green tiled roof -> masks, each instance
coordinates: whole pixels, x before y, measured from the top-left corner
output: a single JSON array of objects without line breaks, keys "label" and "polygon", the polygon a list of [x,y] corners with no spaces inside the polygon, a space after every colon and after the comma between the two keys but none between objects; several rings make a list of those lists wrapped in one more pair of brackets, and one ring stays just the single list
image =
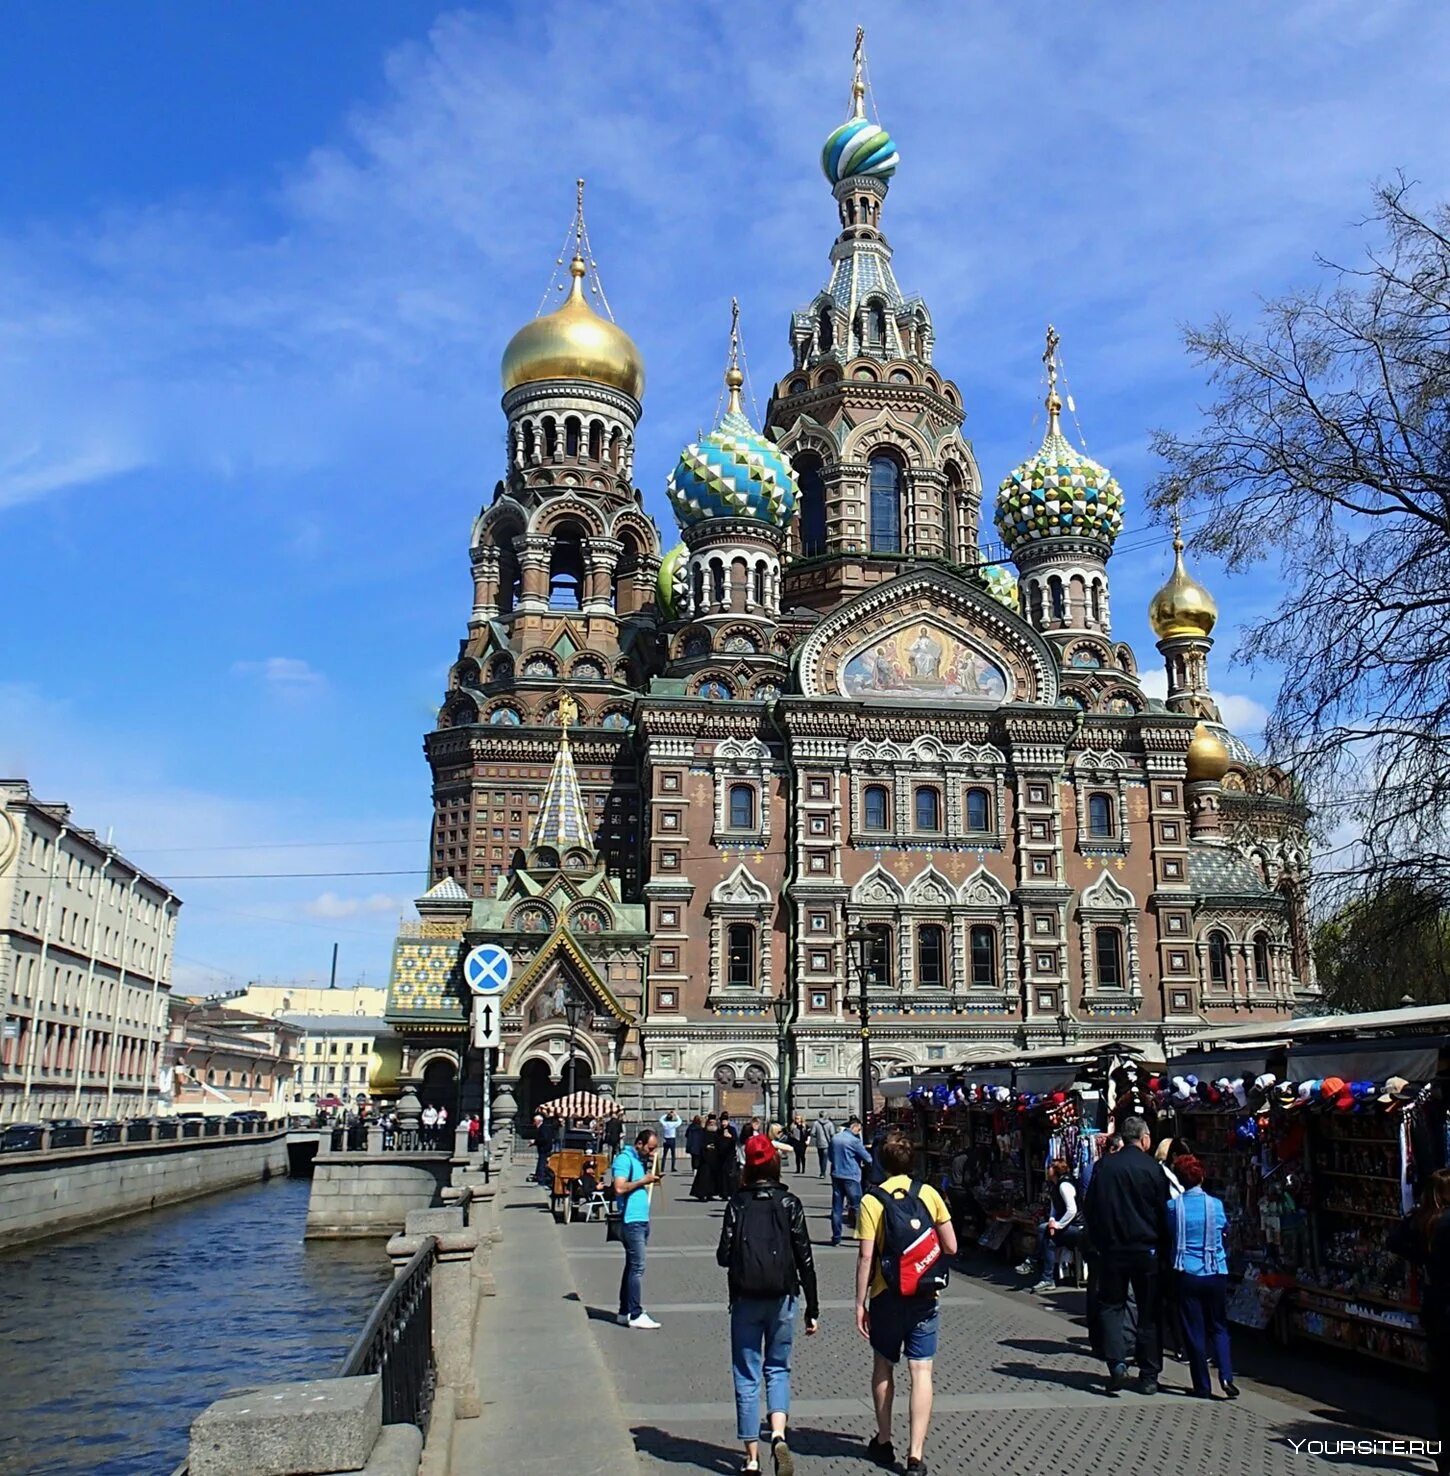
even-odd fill
[{"label": "green tiled roof", "polygon": [[461,945],[457,938],[421,938],[399,937],[395,943],[385,1014],[390,1019],[411,1019],[455,1022],[466,1026],[468,1012],[459,975]]}]

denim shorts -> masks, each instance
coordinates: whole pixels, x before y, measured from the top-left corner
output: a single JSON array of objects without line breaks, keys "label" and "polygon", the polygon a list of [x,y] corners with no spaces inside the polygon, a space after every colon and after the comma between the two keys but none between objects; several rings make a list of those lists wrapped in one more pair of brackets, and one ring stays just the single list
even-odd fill
[{"label": "denim shorts", "polygon": [[870,1340],[873,1350],[892,1364],[898,1363],[903,1353],[909,1361],[931,1360],[936,1354],[939,1334],[939,1302],[937,1296],[905,1297],[887,1288],[870,1300]]}]

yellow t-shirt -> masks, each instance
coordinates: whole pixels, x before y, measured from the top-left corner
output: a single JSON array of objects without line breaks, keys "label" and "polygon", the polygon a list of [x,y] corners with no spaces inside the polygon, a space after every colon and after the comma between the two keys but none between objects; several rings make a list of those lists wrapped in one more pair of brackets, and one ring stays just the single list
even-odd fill
[{"label": "yellow t-shirt", "polygon": [[[862,1197],[857,1218],[857,1240],[862,1241],[875,1240],[877,1249],[877,1262],[869,1295],[873,1297],[886,1289],[886,1282],[878,1264],[884,1238],[882,1204],[869,1190]],[[929,1184],[923,1184],[920,1196],[935,1226],[950,1222],[950,1212],[938,1191]],[[910,1176],[903,1174],[888,1178],[879,1187],[886,1194],[909,1189],[912,1181]]]}]

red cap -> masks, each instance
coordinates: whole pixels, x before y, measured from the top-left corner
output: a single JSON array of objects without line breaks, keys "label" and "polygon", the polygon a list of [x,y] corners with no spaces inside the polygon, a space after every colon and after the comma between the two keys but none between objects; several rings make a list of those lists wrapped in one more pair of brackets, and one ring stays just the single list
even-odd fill
[{"label": "red cap", "polygon": [[748,1139],[743,1147],[747,1167],[758,1168],[771,1162],[777,1157],[776,1146],[763,1134],[756,1134]]}]

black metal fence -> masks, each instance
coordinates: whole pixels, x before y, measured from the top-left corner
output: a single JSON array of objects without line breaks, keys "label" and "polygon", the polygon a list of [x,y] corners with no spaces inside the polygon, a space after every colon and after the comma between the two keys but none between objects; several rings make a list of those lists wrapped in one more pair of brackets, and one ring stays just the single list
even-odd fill
[{"label": "black metal fence", "polygon": [[0,1153],[33,1152],[152,1142],[240,1137],[281,1131],[281,1125],[253,1118],[175,1118],[135,1119],[128,1122],[106,1122],[90,1125],[49,1127],[38,1124],[0,1125]]},{"label": "black metal fence", "polygon": [[358,1376],[376,1372],[382,1375],[383,1424],[415,1424],[426,1434],[436,1381],[432,1344],[433,1273],[437,1255],[437,1240],[429,1236],[381,1297],[339,1369],[337,1377]]}]

